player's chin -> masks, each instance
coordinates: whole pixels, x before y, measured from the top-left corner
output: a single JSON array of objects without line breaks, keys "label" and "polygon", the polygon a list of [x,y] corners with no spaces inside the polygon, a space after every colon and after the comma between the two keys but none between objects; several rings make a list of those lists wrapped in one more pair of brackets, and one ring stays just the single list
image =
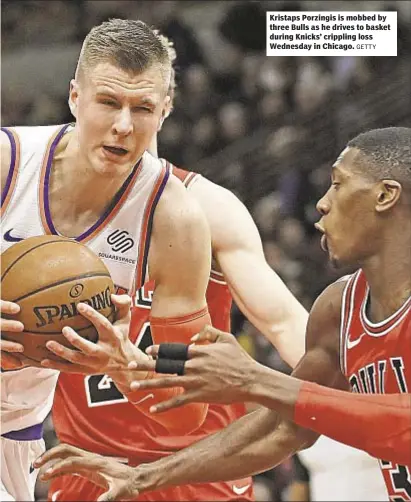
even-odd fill
[{"label": "player's chin", "polygon": [[332,267],[337,269],[342,267],[343,266],[341,258],[338,253],[335,252],[332,247],[328,239],[326,247],[325,245],[325,251],[327,252],[329,261],[332,266]]},{"label": "player's chin", "polygon": [[352,265],[352,260],[348,257],[346,256],[342,253],[338,253],[334,250],[330,248],[328,250],[329,257],[329,261],[333,268],[338,269],[340,269],[344,267]]}]

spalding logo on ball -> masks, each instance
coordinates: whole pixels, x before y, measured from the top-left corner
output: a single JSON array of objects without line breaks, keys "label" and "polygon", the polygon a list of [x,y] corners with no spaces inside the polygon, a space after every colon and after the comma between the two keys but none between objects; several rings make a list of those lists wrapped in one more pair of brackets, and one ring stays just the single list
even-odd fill
[{"label": "spalding logo on ball", "polygon": [[[82,299],[76,302],[71,302],[70,304],[52,305],[34,307],[33,311],[39,320],[36,324],[36,327],[43,327],[49,324],[54,324],[58,321],[65,320],[79,315],[77,309],[77,303],[81,302],[89,305],[98,311],[100,311],[112,305],[110,297],[111,292],[109,286],[106,289],[89,298]],[[84,289],[83,284],[79,284],[76,285],[77,289],[80,285],[83,291]],[[71,290],[69,294],[71,295]],[[77,296],[79,297],[81,293]]]},{"label": "spalding logo on ball", "polygon": [[1,255],[1,281],[2,299],[18,303],[21,311],[16,315],[8,317],[21,321],[25,328],[24,333],[2,333],[3,338],[21,343],[24,347],[24,355],[38,361],[42,359],[55,357],[44,345],[49,340],[55,340],[66,346],[71,346],[61,333],[62,327],[71,326],[80,336],[96,342],[99,334],[91,323],[77,312],[77,305],[81,302],[89,304],[112,322],[115,316],[115,309],[109,296],[114,292],[114,285],[109,272],[102,260],[86,246],[73,240],[53,235],[46,235],[26,239],[12,246]]}]

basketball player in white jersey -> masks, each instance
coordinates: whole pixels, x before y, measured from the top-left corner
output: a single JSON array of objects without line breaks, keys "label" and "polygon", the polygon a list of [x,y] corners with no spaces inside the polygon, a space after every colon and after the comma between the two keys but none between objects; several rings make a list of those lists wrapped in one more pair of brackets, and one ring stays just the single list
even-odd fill
[{"label": "basketball player in white jersey", "polygon": [[[77,123],[71,125],[5,128],[1,134],[2,162],[2,251],[18,241],[31,236],[46,234],[64,235],[86,244],[105,262],[119,291],[132,293],[143,284],[149,275],[156,283],[152,306],[153,339],[183,341],[210,321],[205,300],[205,294],[210,266],[210,238],[207,223],[201,211],[180,182],[170,175],[169,168],[147,152],[150,141],[164,118],[171,67],[169,57],[156,33],[140,21],[112,20],[92,29],[84,41],[75,76],[70,85],[69,104]],[[11,370],[2,373],[1,406],[2,433],[1,442],[1,500],[33,500],[36,472],[31,464],[43,448],[42,423],[50,410],[58,372],[54,370],[28,367],[19,354],[21,345],[1,340],[2,369]],[[124,365],[131,356],[146,358],[128,339],[129,302],[126,298],[113,295],[113,301],[118,309],[119,324],[115,327],[108,322],[100,322],[99,342],[95,347],[100,355],[107,350],[107,361],[116,359]],[[191,430],[202,423],[208,406],[196,405],[186,408]],[[23,332],[24,326],[16,321],[1,319],[1,331]],[[80,304],[77,310],[96,323],[96,312]],[[1,302],[1,312],[11,314],[18,312],[18,305]],[[144,402],[139,409],[144,412]]]}]

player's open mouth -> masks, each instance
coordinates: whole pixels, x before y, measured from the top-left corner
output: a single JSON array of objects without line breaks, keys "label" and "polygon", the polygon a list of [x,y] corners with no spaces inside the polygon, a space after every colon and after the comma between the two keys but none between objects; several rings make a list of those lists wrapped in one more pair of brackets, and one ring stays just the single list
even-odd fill
[{"label": "player's open mouth", "polygon": [[125,148],[113,146],[104,145],[104,147],[103,148],[108,152],[115,155],[122,156],[126,155],[129,152]]}]

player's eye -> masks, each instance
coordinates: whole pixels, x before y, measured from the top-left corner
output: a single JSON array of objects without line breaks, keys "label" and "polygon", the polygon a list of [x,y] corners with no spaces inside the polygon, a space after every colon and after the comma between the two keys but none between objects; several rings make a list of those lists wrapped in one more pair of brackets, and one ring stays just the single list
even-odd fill
[{"label": "player's eye", "polygon": [[112,107],[115,106],[117,106],[117,103],[115,101],[107,99],[100,100],[101,104]]},{"label": "player's eye", "polygon": [[132,111],[135,112],[141,112],[151,113],[152,111],[152,109],[148,107],[142,106],[135,106],[137,107],[133,107]]}]

